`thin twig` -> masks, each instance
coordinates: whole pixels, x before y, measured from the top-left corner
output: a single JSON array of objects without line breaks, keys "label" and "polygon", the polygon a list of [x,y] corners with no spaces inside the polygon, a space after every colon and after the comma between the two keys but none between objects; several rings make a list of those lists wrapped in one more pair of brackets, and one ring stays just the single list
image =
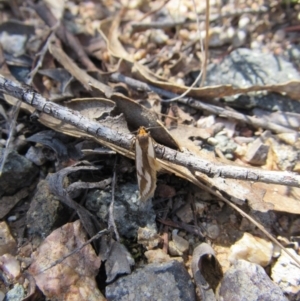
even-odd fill
[{"label": "thin twig", "polygon": [[144,14],[139,20],[139,22],[140,22],[149,16],[156,13],[157,12],[163,8],[170,0],[165,0],[160,6],[155,9],[152,10]]},{"label": "thin twig", "polygon": [[[202,71],[203,71],[203,75],[199,86],[201,87],[203,86],[206,79],[207,67],[208,57],[208,53],[209,35],[209,31],[210,21],[209,23],[210,15],[210,4],[209,0],[206,0],[206,12],[205,29],[206,33],[205,38],[205,44],[204,59]],[[198,19],[197,22],[199,22]]]},{"label": "thin twig", "polygon": [[9,133],[8,137],[6,141],[6,146],[3,152],[2,160],[0,166],[0,176],[1,176],[3,171],[6,160],[8,155],[10,151],[10,146],[13,140],[16,124],[17,119],[21,105],[22,102],[19,99],[16,104],[14,108],[12,110],[12,117],[10,121],[9,129]]},{"label": "thin twig", "polygon": [[81,45],[76,37],[68,31],[66,27],[62,24],[58,22],[53,14],[43,2],[39,2],[38,4],[33,4],[31,5],[42,20],[51,28],[55,27],[59,23],[55,33],[60,40],[68,47],[73,50],[73,51],[76,56],[77,60],[81,62],[82,65],[86,67],[88,71],[97,70],[97,69],[93,62],[89,58]]},{"label": "thin twig", "polygon": [[[17,83],[0,76],[0,91],[13,96],[18,99],[23,101],[36,108],[36,109],[64,122],[70,124],[83,131],[119,149],[120,147],[128,151],[127,156],[132,158],[132,142],[135,137],[130,134],[125,134],[101,125],[99,122],[91,120],[85,117],[78,112],[61,106],[55,103],[50,102],[35,91],[27,90]],[[254,168],[248,168],[232,165],[224,165],[211,162],[191,153],[179,152],[159,144],[156,144],[155,149],[156,157],[167,164],[170,162],[193,170],[201,172],[211,177],[218,177],[231,178],[251,181],[277,184],[298,187],[300,187],[300,175],[291,172],[283,171],[271,171]]]},{"label": "thin twig", "polygon": [[[218,115],[229,118],[251,125],[256,128],[262,128],[270,130],[276,133],[297,133],[296,131],[287,127],[282,126],[256,117],[248,116],[244,115],[244,114],[229,110],[213,105],[205,103],[190,97],[186,97],[184,98],[178,98],[178,102],[179,102],[197,109],[200,110],[206,111],[213,114]],[[154,92],[164,97],[171,99],[179,96],[178,94],[158,88],[154,86],[125,76],[119,73],[115,73],[110,76],[110,79],[113,81],[126,83],[129,86],[135,89],[142,91],[150,92]],[[169,100],[165,101],[169,103]]]},{"label": "thin twig", "polygon": [[116,172],[117,160],[118,156],[116,156],[114,165],[113,170],[112,189],[112,199],[109,208],[108,227],[110,229],[112,227],[116,236],[116,240],[119,242],[120,241],[120,237],[118,232],[117,227],[115,223],[114,214],[114,206],[115,196],[116,178]]},{"label": "thin twig", "polygon": [[57,28],[58,24],[53,28],[52,27],[51,31],[46,39],[46,41],[42,48],[40,52],[35,55],[38,56],[39,56],[38,63],[37,61],[36,65],[29,74],[29,78],[27,79],[26,84],[31,85],[34,77],[38,71],[42,66],[44,58],[48,50],[49,44],[51,41],[54,34],[53,30],[54,30]]}]

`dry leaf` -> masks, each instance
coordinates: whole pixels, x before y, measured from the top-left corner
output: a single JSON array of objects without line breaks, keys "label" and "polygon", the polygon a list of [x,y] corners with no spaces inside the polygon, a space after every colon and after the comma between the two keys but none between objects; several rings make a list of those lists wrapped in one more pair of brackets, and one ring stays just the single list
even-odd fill
[{"label": "dry leaf", "polygon": [[105,299],[97,287],[95,279],[101,264],[100,260],[96,255],[91,245],[87,245],[78,252],[64,259],[63,261],[48,269],[53,262],[67,255],[76,248],[80,247],[86,240],[86,236],[79,220],[75,222],[67,224],[51,233],[45,240],[33,255],[33,262],[30,267],[29,271],[35,279],[37,285],[47,298],[64,301],[79,300],[93,300],[97,301]]}]

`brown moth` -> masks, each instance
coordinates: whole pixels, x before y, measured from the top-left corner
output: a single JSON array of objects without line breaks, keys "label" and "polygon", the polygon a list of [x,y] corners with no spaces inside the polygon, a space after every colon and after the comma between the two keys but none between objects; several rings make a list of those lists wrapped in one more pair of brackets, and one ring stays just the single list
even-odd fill
[{"label": "brown moth", "polygon": [[145,201],[152,197],[153,197],[156,187],[156,173],[158,164],[155,158],[155,152],[154,148],[153,141],[150,135],[151,134],[146,131],[145,127],[140,127],[137,134],[136,138],[135,149],[135,153],[136,169],[139,188],[140,196],[140,201]]}]

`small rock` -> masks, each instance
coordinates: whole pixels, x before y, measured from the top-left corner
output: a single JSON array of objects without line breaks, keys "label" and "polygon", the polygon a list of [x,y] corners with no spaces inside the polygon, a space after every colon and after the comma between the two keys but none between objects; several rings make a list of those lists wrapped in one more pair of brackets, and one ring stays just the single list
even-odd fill
[{"label": "small rock", "polygon": [[[24,157],[20,155],[15,151],[11,151],[8,155],[2,174],[0,178],[0,196],[4,195],[11,195],[20,190],[21,188],[29,186],[37,175],[39,171],[37,167],[32,164],[29,160]],[[0,162],[4,152],[4,149],[0,148]]]},{"label": "small rock", "polygon": [[41,180],[38,185],[36,191],[30,204],[29,210],[27,211],[26,215],[28,232],[31,234],[35,234],[41,237],[44,237],[51,233],[53,229],[61,224],[63,220],[61,214],[63,207],[60,202],[59,199],[50,192],[49,187],[47,180]]},{"label": "small rock", "polygon": [[[240,48],[233,51],[220,62],[208,65],[205,86],[210,86],[227,84],[231,84],[236,87],[247,87],[255,85],[270,85],[289,81],[290,80],[299,80],[300,76],[298,72],[291,62],[289,62],[280,56],[276,56],[268,53],[264,53],[245,48]],[[195,76],[199,73],[195,72]]]},{"label": "small rock", "polygon": [[[129,238],[136,237],[139,227],[145,227],[150,228],[156,231],[156,224],[155,220],[156,216],[155,212],[152,207],[151,201],[145,202],[142,204],[138,202],[139,194],[137,187],[137,185],[131,184],[127,184],[125,185],[121,185],[115,190],[115,195],[114,218],[120,235]],[[107,221],[108,211],[111,201],[111,192],[97,190],[89,192],[87,196],[86,207],[89,211],[95,212],[98,217],[103,221]]]},{"label": "small rock", "polygon": [[28,150],[25,156],[28,160],[32,162],[38,166],[39,166],[43,165],[46,161],[46,159],[42,148],[40,147],[35,147],[31,146]]},{"label": "small rock", "polygon": [[266,163],[266,162],[269,150],[269,146],[262,143],[262,142],[259,138],[249,145],[246,155],[244,156],[244,160],[249,163],[253,165],[259,166],[267,164]]},{"label": "small rock", "polygon": [[290,236],[294,236],[299,235],[300,223],[300,218],[296,218],[298,219],[293,220],[291,224],[290,223],[289,234]]},{"label": "small rock", "polygon": [[[291,300],[299,300],[300,296],[300,280],[299,267],[295,264],[294,260],[289,257],[284,251],[281,251],[281,255],[276,262],[272,268],[271,275],[274,282],[279,285],[279,286],[288,297]],[[300,260],[300,256],[292,249],[288,248],[287,250]]]},{"label": "small rock", "polygon": [[0,222],[0,256],[6,254],[6,253],[14,255],[17,250],[17,244],[14,238],[13,238],[7,225],[5,222]]},{"label": "small rock", "polygon": [[290,145],[295,145],[299,138],[299,133],[281,133],[276,135],[279,139],[286,143]]},{"label": "small rock", "polygon": [[143,228],[139,227],[138,232],[138,244],[141,244],[148,250],[155,248],[159,243],[161,241],[160,237],[157,232],[156,229],[150,229],[146,227]]},{"label": "small rock", "polygon": [[250,45],[251,49],[255,51],[260,50],[261,50],[263,45],[262,44],[261,42],[255,40],[253,41],[252,41]]},{"label": "small rock", "polygon": [[246,42],[247,38],[247,32],[244,30],[238,30],[235,35],[232,41],[232,45],[235,49],[236,48],[243,46]]},{"label": "small rock", "polygon": [[169,39],[168,35],[166,35],[164,31],[160,29],[156,29],[151,31],[150,42],[157,44],[162,44],[166,43]]},{"label": "small rock", "polygon": [[176,261],[171,261],[163,264],[150,264],[142,269],[138,269],[130,275],[121,278],[106,287],[106,297],[108,301],[142,300],[144,301],[161,300],[184,301],[195,301],[195,292],[193,284],[189,275],[183,264]]},{"label": "small rock", "polygon": [[178,216],[181,220],[182,221],[186,223],[190,223],[194,218],[193,212],[190,204],[187,204],[182,207],[176,212],[177,218]]},{"label": "small rock", "polygon": [[182,257],[172,257],[172,258],[161,249],[156,249],[154,250],[150,250],[145,252],[144,254],[147,259],[149,264],[154,263],[163,263],[171,261],[176,260],[179,262],[183,263],[183,261]]},{"label": "small rock", "polygon": [[217,290],[218,300],[240,300],[255,301],[259,300],[264,301],[288,301],[279,287],[274,284],[268,276],[262,267],[256,264],[252,263],[242,260],[238,260],[225,274],[223,279],[220,285]]},{"label": "small rock", "polygon": [[25,296],[24,287],[19,284],[18,283],[14,285],[14,286],[11,290],[7,292],[5,301],[18,301],[23,300],[23,299]]},{"label": "small rock", "polygon": [[19,261],[13,256],[10,254],[5,254],[1,256],[0,257],[0,266],[1,270],[5,273],[6,277],[7,277],[12,280],[15,280],[20,274],[21,269]]},{"label": "small rock", "polygon": [[213,224],[208,224],[206,229],[207,231],[207,233],[208,237],[212,239],[216,239],[220,234],[220,230],[218,226],[219,225]]},{"label": "small rock", "polygon": [[210,128],[216,123],[216,119],[215,115],[211,115],[209,116],[200,118],[196,123],[196,127],[199,128]]},{"label": "small rock", "polygon": [[275,161],[280,170],[287,171],[291,171],[298,162],[298,154],[293,148],[291,145],[286,145],[282,143],[280,143],[275,139],[271,137],[267,141],[270,146],[271,150],[272,148],[273,158]]},{"label": "small rock", "polygon": [[273,41],[277,42],[281,42],[285,39],[286,33],[285,35],[285,30],[281,29],[280,29],[276,31],[273,36]]},{"label": "small rock", "polygon": [[209,143],[209,144],[214,146],[218,144],[218,140],[216,138],[212,137],[211,137],[207,139],[207,143]]},{"label": "small rock", "polygon": [[242,29],[247,31],[248,29],[248,27],[251,21],[249,17],[250,16],[244,15],[240,17],[238,24],[239,29]]},{"label": "small rock", "polygon": [[177,234],[179,230],[175,229],[172,231],[172,241],[170,241],[169,246],[169,251],[171,255],[176,256],[182,256],[183,254],[184,253],[188,251],[189,247],[189,242]]},{"label": "small rock", "polygon": [[217,146],[222,152],[223,153],[233,153],[237,147],[237,144],[235,143],[225,135],[219,135],[219,134],[215,136],[215,138],[218,142]]},{"label": "small rock", "polygon": [[272,257],[273,251],[273,244],[264,240],[264,239],[258,237],[254,237],[254,236],[248,233],[244,233],[243,237],[233,245],[230,247],[231,252],[229,257],[229,261],[233,263],[234,262],[239,259],[243,259],[248,261],[254,263],[258,264],[264,267],[270,263]]},{"label": "small rock", "polygon": [[199,216],[201,216],[206,208],[207,208],[207,203],[206,203],[199,201],[196,200],[195,203],[195,213]]},{"label": "small rock", "polygon": [[176,194],[176,190],[172,187],[168,185],[160,183],[157,186],[155,194],[158,197],[165,199],[171,198],[175,196]]}]

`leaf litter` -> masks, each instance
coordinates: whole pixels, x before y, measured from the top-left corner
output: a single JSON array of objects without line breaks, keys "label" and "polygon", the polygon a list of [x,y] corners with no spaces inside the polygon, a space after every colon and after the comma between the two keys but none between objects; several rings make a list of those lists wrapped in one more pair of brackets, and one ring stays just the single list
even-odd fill
[{"label": "leaf litter", "polygon": [[[299,141],[297,119],[300,113],[294,103],[299,100],[299,74],[293,69],[291,78],[282,81],[245,84],[228,81],[221,84],[211,83],[190,89],[187,95],[176,103],[169,100],[188,90],[195,73],[199,74],[201,51],[197,43],[195,14],[190,0],[178,5],[173,0],[161,3],[142,1],[128,6],[122,2],[111,5],[106,0],[102,3],[84,2],[78,5],[69,0],[63,6],[53,1],[29,5],[41,19],[26,13],[26,27],[4,20],[0,28],[1,44],[6,45],[2,55],[1,76],[27,83],[29,73],[35,66],[37,73],[31,72],[32,83],[38,92],[76,113],[98,122],[123,134],[133,133],[141,126],[147,127],[156,142],[187,154],[191,153],[214,164],[224,164],[249,167],[253,165],[265,170],[285,170],[299,172]],[[284,245],[289,245],[296,234],[291,230],[299,219],[299,187],[251,182],[207,175],[194,170],[192,166],[182,166],[159,159],[162,168],[158,178],[160,188],[153,202],[160,227],[157,233],[146,226],[139,239],[145,246],[153,245],[155,250],[171,250],[176,236],[170,240],[166,238],[173,228],[180,229],[180,237],[191,243],[191,250],[204,239],[198,233],[206,234],[213,247],[229,254],[229,247],[250,230],[253,235],[262,236],[257,229],[249,227],[242,212],[242,220],[236,220],[236,213],[226,205],[221,205],[220,200],[229,200],[247,210],[274,235],[284,235],[288,238]],[[107,225],[99,217],[104,205],[89,212],[83,205],[90,189],[109,193],[111,183],[112,153],[105,153],[99,157],[83,148],[82,140],[93,139],[124,157],[134,158],[133,147],[129,150],[115,143],[97,139],[88,132],[53,117],[41,112],[35,117],[46,127],[63,134],[59,141],[35,121],[33,129],[29,122],[25,122],[26,143],[37,149],[42,143],[44,152],[48,149],[55,153],[55,157],[44,156],[42,176],[46,176],[50,171],[54,173],[46,178],[52,193],[56,195],[64,205],[68,216],[72,207],[82,222],[69,223],[50,234],[41,245],[33,240],[32,246],[40,255],[33,255],[29,270],[33,276],[43,269],[40,260],[51,264],[84,244],[84,229],[91,238]],[[212,11],[210,29],[208,79],[215,74],[209,72],[237,53],[230,45],[246,46],[242,31],[246,33],[250,47],[257,51],[283,55],[294,47],[289,31],[272,32],[272,21],[266,22],[260,16],[287,15],[283,4],[278,2],[271,10],[258,1],[249,8],[242,0],[233,15],[229,4],[221,8],[211,3]],[[99,257],[85,253],[87,246],[47,270],[37,285],[46,296],[66,300],[74,296],[102,298],[94,280],[100,266]],[[120,274],[129,274],[134,261],[123,244],[108,237],[108,245],[94,241],[95,250],[103,249],[112,256],[99,256],[106,265],[107,282],[111,282]],[[242,104],[242,110],[236,107],[241,95],[254,99],[259,109],[259,96],[277,95],[273,93],[278,93],[295,108],[295,112],[278,110],[253,112]],[[2,196],[0,204],[4,209],[9,198],[15,198],[11,207],[1,210],[3,219],[13,215],[18,203],[31,201],[30,189],[21,194]],[[124,159],[118,181],[127,182],[134,167]],[[7,104],[16,105],[16,98],[3,94],[4,113],[0,124],[11,122],[6,116]],[[59,297],[64,286],[76,287],[78,279],[87,281],[87,286],[80,290],[70,290]],[[145,97],[160,103],[155,113],[154,105],[142,106]],[[192,213],[192,224],[178,219],[180,209],[182,216]],[[189,249],[180,255],[187,264],[193,256]],[[48,245],[51,235],[61,235],[56,246]],[[93,266],[93,274],[86,275],[82,263]],[[18,48],[9,47],[9,43],[17,33]],[[71,267],[71,256],[78,256],[79,267]],[[193,207],[202,208],[198,213],[185,205],[190,197]],[[34,109],[22,102],[21,109],[27,108],[33,118]],[[49,283],[47,273],[54,275],[59,281]],[[207,115],[214,116],[213,123],[206,127]],[[288,227],[279,218],[279,214],[286,214]],[[136,266],[142,265],[145,258],[142,251]],[[17,123],[26,117],[26,111],[21,111]],[[203,190],[211,193],[207,199],[198,192]],[[156,243],[147,240],[147,233],[152,233]],[[221,11],[223,16],[219,21],[212,17]],[[206,10],[201,3],[196,3],[200,13]],[[8,20],[12,10],[6,9],[3,14]],[[207,255],[213,262],[221,254]],[[33,55],[43,49],[37,61]],[[71,144],[63,135],[73,136]],[[223,28],[224,36],[213,21]],[[264,72],[262,66],[256,66],[259,72]],[[93,164],[85,165],[84,158]],[[63,252],[52,252],[67,247]],[[226,263],[220,262],[225,272]],[[227,117],[233,124],[226,124]],[[194,262],[200,255],[193,255]],[[178,179],[174,174],[190,182]],[[165,238],[160,242],[158,234]],[[279,68],[275,73],[279,78]],[[16,12],[21,9],[13,6]],[[285,39],[277,38],[283,34]],[[187,197],[189,189],[193,192]],[[215,264],[214,272],[219,270]],[[168,186],[175,191],[169,192]]]}]

